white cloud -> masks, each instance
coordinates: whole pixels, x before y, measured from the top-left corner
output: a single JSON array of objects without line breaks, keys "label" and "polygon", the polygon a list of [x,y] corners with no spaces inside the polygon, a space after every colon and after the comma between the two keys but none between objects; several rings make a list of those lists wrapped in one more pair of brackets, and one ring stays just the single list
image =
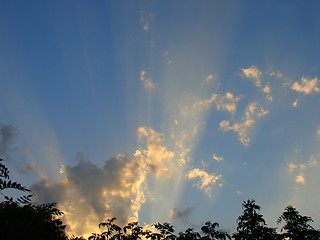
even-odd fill
[{"label": "white cloud", "polygon": [[235,97],[234,96],[232,93],[228,92],[224,94],[226,95],[217,94],[213,94],[212,96],[212,100],[215,102],[217,110],[222,111],[227,111],[231,113],[234,113],[236,110],[236,105],[239,100],[240,100],[241,96]]},{"label": "white cloud", "polygon": [[255,81],[255,84],[256,86],[261,88],[262,87],[261,83],[262,73],[255,65],[250,66],[252,67],[246,69],[244,68],[241,69],[242,71],[243,76],[253,80]]},{"label": "white cloud", "polygon": [[304,93],[306,95],[310,94],[313,92],[320,92],[320,89],[318,85],[318,78],[316,77],[312,79],[313,78],[307,77],[302,77],[301,79],[301,83],[295,81],[291,87],[292,90],[296,90],[295,91]]},{"label": "white cloud", "polygon": [[217,183],[218,180],[221,180],[222,176],[223,175],[217,175],[214,173],[210,174],[203,170],[202,170],[195,168],[187,173],[187,178],[189,179],[200,178],[198,183],[197,183],[192,186],[195,186],[202,190],[210,197],[211,197],[211,193],[213,188]]},{"label": "white cloud", "polygon": [[298,175],[295,180],[298,184],[299,183],[305,184],[305,179],[302,175]]},{"label": "white cloud", "polygon": [[222,156],[220,157],[215,154],[213,154],[213,159],[219,162],[219,161],[223,161],[223,157]]},{"label": "white cloud", "polygon": [[151,128],[139,127],[137,133],[140,140],[143,136],[147,139],[147,143],[145,149],[141,149],[137,150],[135,154],[134,153],[135,158],[142,158],[144,163],[150,168],[154,175],[158,176],[163,175],[170,178],[171,172],[164,164],[176,155],[172,152],[167,150],[165,146],[162,145],[162,138],[163,134],[157,132]]},{"label": "white cloud", "polygon": [[257,87],[261,89],[264,94],[265,92],[267,100],[272,101],[273,99],[271,95],[271,87],[269,83],[268,83],[264,86],[262,86],[262,84],[261,80],[263,75],[261,71],[254,65],[250,66],[252,67],[246,69],[244,68],[240,69],[242,70],[242,76],[253,80],[256,86]]},{"label": "white cloud", "polygon": [[245,110],[245,115],[240,122],[236,121],[235,123],[231,125],[229,121],[225,120],[220,123],[220,125],[219,129],[225,132],[230,131],[236,132],[239,136],[239,139],[242,144],[249,147],[250,139],[248,136],[248,130],[252,128],[256,121],[258,119],[268,114],[269,112],[268,110],[264,110],[258,103],[254,102],[248,105],[246,111]]},{"label": "white cloud", "polygon": [[262,91],[266,94],[266,98],[270,101],[274,100],[273,99],[273,97],[271,95],[271,88],[269,83],[268,82],[265,86],[265,87],[262,88]]},{"label": "white cloud", "polygon": [[146,76],[147,72],[144,70],[143,69],[140,73],[140,79],[146,89],[152,89],[156,87],[156,86],[152,81],[150,78],[146,78]]}]

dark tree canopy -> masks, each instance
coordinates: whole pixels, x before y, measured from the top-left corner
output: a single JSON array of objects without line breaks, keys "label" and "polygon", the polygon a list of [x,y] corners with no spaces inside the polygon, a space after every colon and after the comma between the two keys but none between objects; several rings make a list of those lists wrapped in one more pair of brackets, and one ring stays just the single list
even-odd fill
[{"label": "dark tree canopy", "polygon": [[26,237],[36,240],[38,239],[57,240],[66,240],[66,235],[64,230],[66,225],[63,225],[61,220],[57,219],[56,220],[56,216],[61,216],[62,212],[57,209],[54,204],[46,204],[35,206],[28,204],[29,205],[19,206],[17,203],[3,202],[0,205],[0,227],[1,239],[26,239]]},{"label": "dark tree canopy", "polygon": [[261,207],[255,203],[255,200],[248,200],[243,202],[242,206],[243,210],[243,215],[239,216],[237,221],[238,223],[237,232],[233,234],[233,238],[237,240],[251,240],[276,239],[280,239],[276,232],[276,229],[267,227],[263,216],[260,212]]},{"label": "dark tree canopy", "polygon": [[288,206],[278,220],[278,223],[285,222],[285,224],[281,230],[284,231],[283,235],[293,240],[301,240],[305,239],[312,240],[320,239],[320,232],[314,229],[309,223],[309,222],[313,222],[312,218],[307,216],[301,216],[297,210],[293,207],[292,206]]},{"label": "dark tree canopy", "polygon": [[29,192],[30,190],[24,187],[19,183],[10,180],[9,171],[5,165],[1,163],[4,160],[0,159],[0,192],[6,201],[0,202],[0,239],[6,239],[10,240],[21,239],[31,239],[36,240],[40,239],[55,240],[63,240],[67,239],[64,229],[65,229],[65,225],[63,225],[61,220],[57,218],[63,214],[55,205],[54,203],[46,204],[35,206],[30,204],[31,198],[32,195],[24,195],[15,199],[3,193],[4,190],[9,189],[14,189],[23,192]]}]

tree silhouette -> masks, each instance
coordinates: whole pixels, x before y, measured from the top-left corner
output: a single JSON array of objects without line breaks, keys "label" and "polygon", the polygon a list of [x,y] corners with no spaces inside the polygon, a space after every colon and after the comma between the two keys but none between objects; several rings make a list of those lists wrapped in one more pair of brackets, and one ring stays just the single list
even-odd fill
[{"label": "tree silhouette", "polygon": [[209,220],[208,223],[207,221],[203,227],[201,227],[202,232],[206,235],[205,236],[201,238],[204,240],[220,240],[231,239],[231,237],[228,233],[217,230],[215,229],[219,227],[219,223],[216,222],[212,223]]},{"label": "tree silhouette", "polygon": [[286,231],[283,235],[293,240],[301,240],[305,239],[312,240],[320,239],[320,232],[314,229],[309,223],[309,222],[313,222],[312,218],[307,216],[301,216],[297,210],[293,207],[292,206],[288,206],[283,213],[279,218],[277,222],[279,224],[283,221],[285,221],[285,225],[282,227],[281,231],[285,230]]},{"label": "tree silhouette", "polygon": [[263,216],[260,212],[261,207],[256,204],[254,200],[248,200],[243,202],[242,207],[244,209],[242,215],[237,218],[238,225],[237,230],[238,232],[233,234],[233,238],[237,240],[248,240],[277,239],[281,239],[279,235],[277,234],[275,229],[267,227]]},{"label": "tree silhouette", "polygon": [[179,240],[193,240],[200,239],[201,237],[201,235],[197,232],[196,232],[194,228],[189,228],[184,232],[179,232],[179,236],[178,237]]},{"label": "tree silhouette", "polygon": [[[169,239],[173,240],[177,238],[173,233],[174,233],[174,229],[172,225],[170,223],[166,223],[168,222],[162,224],[158,222],[159,223],[152,224],[160,233],[161,234],[154,233],[154,236],[160,237],[160,239],[165,239],[165,240]],[[152,236],[151,234],[151,238],[153,238]]]},{"label": "tree silhouette", "polygon": [[10,180],[9,171],[7,167],[2,163],[3,159],[0,159],[0,194],[9,202],[14,202],[24,204],[30,203],[32,195],[24,195],[20,197],[18,197],[15,201],[13,197],[9,197],[8,195],[4,193],[4,190],[9,189],[13,189],[24,192],[30,192],[30,190],[20,185],[22,184],[15,182],[14,182]]},{"label": "tree silhouette", "polygon": [[63,240],[67,239],[64,229],[65,229],[65,225],[63,225],[61,220],[54,217],[58,216],[62,216],[62,212],[54,206],[56,204],[46,204],[35,206],[29,204],[21,206],[14,202],[2,202],[0,205],[0,239],[24,239],[28,238],[32,239]]},{"label": "tree silhouette", "polygon": [[43,204],[35,206],[30,204],[32,195],[23,195],[15,200],[3,192],[7,189],[12,189],[24,192],[30,192],[30,190],[24,187],[19,183],[11,181],[8,168],[2,163],[3,159],[0,159],[0,192],[6,201],[0,202],[0,239],[8,239],[12,240],[19,239],[27,239],[40,240],[44,239],[51,240],[66,240],[67,238],[64,230],[66,226],[62,224],[61,220],[57,218],[63,214],[57,207],[55,203]]}]

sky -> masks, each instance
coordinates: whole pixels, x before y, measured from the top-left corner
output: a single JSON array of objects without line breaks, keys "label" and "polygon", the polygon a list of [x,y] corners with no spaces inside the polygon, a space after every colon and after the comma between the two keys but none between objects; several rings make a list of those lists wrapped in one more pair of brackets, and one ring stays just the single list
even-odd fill
[{"label": "sky", "polygon": [[171,222],[179,232],[189,227],[199,227],[207,221],[219,222],[222,229],[235,230],[237,217],[242,213],[241,204],[248,199],[255,199],[268,225],[273,227],[286,206],[293,205],[301,214],[312,217],[316,228],[320,227],[320,190],[318,184],[320,180],[320,64],[320,30],[320,1],[205,1],[153,1],[107,1],[0,1],[0,154],[11,171],[11,177],[33,190],[33,203],[58,202],[58,208],[64,212],[63,220],[69,233],[86,236],[98,229],[98,223],[115,216],[119,225],[138,220],[142,226],[156,222]]}]

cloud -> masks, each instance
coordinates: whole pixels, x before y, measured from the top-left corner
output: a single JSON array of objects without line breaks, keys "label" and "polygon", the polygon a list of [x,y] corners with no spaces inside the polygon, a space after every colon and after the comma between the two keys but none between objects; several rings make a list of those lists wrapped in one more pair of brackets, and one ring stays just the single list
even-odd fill
[{"label": "cloud", "polygon": [[223,161],[223,157],[222,156],[220,157],[215,154],[213,154],[213,159],[219,162],[219,161]]},{"label": "cloud", "polygon": [[156,87],[156,85],[152,82],[153,81],[149,78],[146,79],[146,75],[148,73],[144,70],[143,69],[140,73],[140,79],[146,89],[152,89]]},{"label": "cloud", "polygon": [[306,95],[310,94],[314,92],[320,92],[320,89],[318,85],[318,78],[316,77],[312,79],[313,78],[307,77],[302,77],[301,79],[301,83],[297,82],[294,82],[292,86],[291,85],[291,89],[296,91],[299,92],[303,93]]},{"label": "cloud", "polygon": [[273,99],[273,97],[271,95],[271,88],[269,83],[268,82],[265,86],[265,87],[262,88],[262,91],[266,94],[266,98],[270,101],[274,100]]},{"label": "cloud", "polygon": [[144,138],[147,139],[147,143],[145,149],[138,149],[134,155],[136,159],[143,159],[143,161],[146,165],[152,172],[154,175],[158,176],[162,175],[167,177],[171,177],[170,176],[172,172],[167,168],[165,163],[171,160],[175,155],[173,152],[167,150],[165,146],[162,145],[162,140],[163,134],[157,132],[151,128],[139,127],[137,131],[138,137],[140,139]]},{"label": "cloud", "polygon": [[289,163],[288,165],[288,169],[291,174],[298,166],[297,165],[293,163]]},{"label": "cloud", "polygon": [[97,227],[99,222],[111,217],[117,217],[119,224],[125,224],[129,221],[137,221],[139,216],[138,214],[142,204],[146,201],[145,192],[147,189],[147,184],[146,179],[148,175],[157,177],[171,178],[171,172],[165,165],[175,155],[162,145],[162,134],[157,132],[150,128],[140,127],[138,130],[138,136],[140,140],[146,142],[135,153],[133,157],[121,154],[104,162],[102,166],[93,163],[82,154],[78,154],[78,164],[74,166],[64,165],[63,170],[64,178],[59,182],[51,182],[44,178],[32,185],[31,188],[35,196],[34,200],[38,203],[45,202],[58,202],[58,207],[66,214],[62,217],[68,227],[67,231],[79,235],[87,234],[93,231],[98,231]]},{"label": "cloud", "polygon": [[53,183],[45,179],[32,185],[31,188],[35,196],[36,202],[59,202],[58,206],[65,214],[62,218],[68,226],[68,231],[73,232],[77,235],[82,235],[94,230],[98,223],[107,218],[115,215],[121,224],[125,223],[129,217],[131,212],[135,210],[136,200],[143,199],[143,196],[139,196],[139,174],[135,168],[131,169],[133,173],[138,173],[134,179],[130,179],[131,176],[125,176],[124,172],[130,167],[129,164],[131,160],[128,156],[120,155],[117,158],[108,159],[102,167],[83,159],[74,167],[66,166],[64,170],[65,178],[58,183]]},{"label": "cloud", "polygon": [[228,92],[224,94],[226,95],[217,94],[213,94],[212,96],[212,100],[215,102],[217,110],[222,111],[227,111],[231,113],[234,113],[236,110],[236,103],[240,100],[241,96],[235,97],[234,96],[232,93]]},{"label": "cloud", "polygon": [[302,175],[298,175],[295,180],[298,184],[299,183],[305,184],[305,179]]},{"label": "cloud", "polygon": [[320,135],[320,126],[318,126],[317,130],[317,134]]},{"label": "cloud", "polygon": [[215,78],[212,74],[211,74],[207,76],[205,80],[207,83],[208,83]]},{"label": "cloud", "polygon": [[217,184],[217,181],[221,180],[222,176],[223,175],[217,175],[214,173],[210,174],[203,170],[202,170],[195,168],[187,173],[187,178],[190,179],[199,178],[199,182],[193,185],[195,188],[195,186],[202,190],[211,198],[211,193],[214,186],[215,185]]},{"label": "cloud", "polygon": [[296,108],[297,108],[299,101],[299,99],[296,99],[294,103],[291,105]]},{"label": "cloud", "polygon": [[236,194],[241,195],[242,195],[242,192],[240,190],[236,190]]},{"label": "cloud", "polygon": [[254,125],[257,120],[258,119],[268,114],[269,112],[268,110],[264,110],[258,103],[254,102],[248,105],[246,111],[245,110],[245,115],[240,122],[238,121],[231,125],[229,121],[225,120],[220,123],[220,125],[219,129],[223,131],[223,132],[232,131],[238,134],[239,136],[239,141],[245,146],[249,146],[250,140],[248,136],[248,132]]},{"label": "cloud", "polygon": [[0,138],[1,136],[0,145],[0,157],[4,156],[5,155],[14,149],[11,148],[18,134],[18,132],[16,128],[14,126],[10,125],[6,125],[2,123],[0,123]]},{"label": "cloud", "polygon": [[152,14],[149,13],[148,15],[145,11],[142,11],[140,15],[140,21],[144,30],[147,31],[149,31],[150,26],[149,26],[152,15]]},{"label": "cloud", "polygon": [[263,76],[262,72],[254,65],[250,66],[252,67],[246,69],[244,68],[240,69],[242,70],[242,76],[247,78],[253,80],[256,86],[256,87],[260,88],[262,92],[266,94],[266,98],[270,101],[274,100],[273,99],[271,95],[271,87],[269,83],[267,83],[264,87],[262,84],[261,80]]},{"label": "cloud", "polygon": [[228,92],[223,95],[221,94],[212,94],[210,98],[202,100],[196,102],[192,105],[190,106],[186,106],[180,110],[182,115],[196,114],[196,112],[205,110],[209,108],[213,102],[215,103],[217,110],[222,111],[226,111],[232,113],[236,112],[236,106],[237,102],[241,99],[241,96],[235,97],[232,93]]},{"label": "cloud", "polygon": [[283,74],[279,71],[275,72],[271,72],[270,75],[271,77],[282,78],[283,76]]},{"label": "cloud", "polygon": [[308,169],[312,169],[317,166],[318,166],[318,162],[314,156],[311,156],[307,162],[305,163],[298,164],[294,163],[288,163],[288,172],[293,175],[295,176],[295,182],[298,183],[306,184],[306,180],[304,176],[308,175],[309,174],[305,174],[310,170]]},{"label": "cloud", "polygon": [[192,212],[193,208],[188,207],[184,210],[181,211],[179,210],[175,207],[174,207],[170,210],[170,214],[169,217],[172,221],[172,219],[176,220],[176,219],[180,220],[184,223],[187,223],[188,221],[188,219]]},{"label": "cloud", "polygon": [[246,69],[244,68],[241,69],[242,71],[243,76],[247,78],[251,79],[255,81],[255,85],[258,87],[262,88],[261,81],[262,76],[262,72],[254,65],[250,66],[252,67]]}]

